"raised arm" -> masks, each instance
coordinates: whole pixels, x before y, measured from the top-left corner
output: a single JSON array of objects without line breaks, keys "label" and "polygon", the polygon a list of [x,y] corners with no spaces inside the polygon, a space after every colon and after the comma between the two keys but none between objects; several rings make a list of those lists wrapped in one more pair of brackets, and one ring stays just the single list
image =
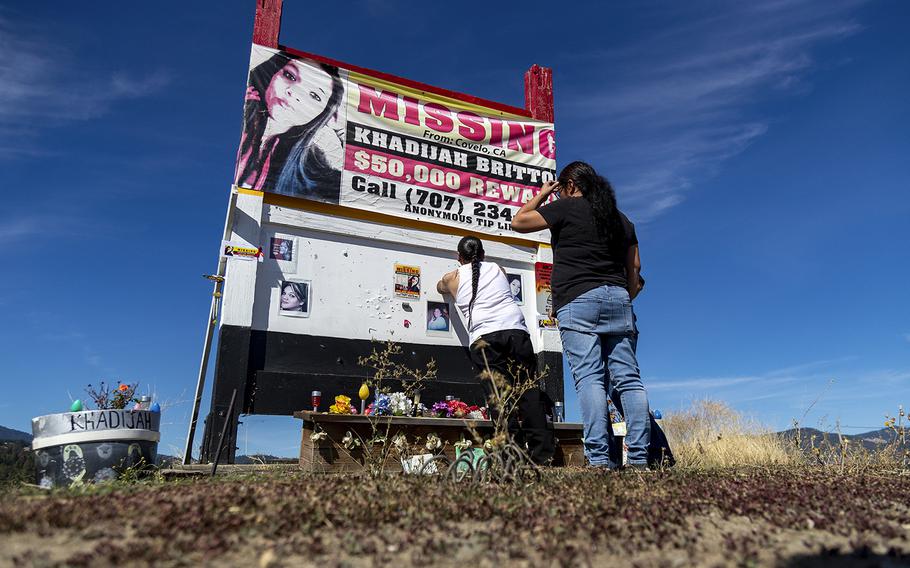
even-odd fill
[{"label": "raised arm", "polygon": [[443,295],[449,294],[454,297],[456,296],[459,283],[458,269],[457,269],[443,275],[437,284],[437,292]]},{"label": "raised arm", "polygon": [[526,233],[538,231],[549,228],[547,221],[544,218],[537,210],[546,200],[558,185],[556,181],[550,181],[544,183],[540,191],[530,200],[522,206],[512,219],[512,229],[520,233]]},{"label": "raised arm", "polygon": [[627,289],[630,295],[630,299],[634,299],[642,289],[642,284],[640,276],[640,272],[641,266],[639,254],[639,248],[638,243],[630,246],[627,252],[626,266],[627,282]]}]

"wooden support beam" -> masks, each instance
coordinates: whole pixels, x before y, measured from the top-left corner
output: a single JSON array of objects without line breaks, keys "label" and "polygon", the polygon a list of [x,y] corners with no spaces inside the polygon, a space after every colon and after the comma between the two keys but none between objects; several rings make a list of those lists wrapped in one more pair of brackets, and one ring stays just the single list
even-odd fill
[{"label": "wooden support beam", "polygon": [[552,69],[534,64],[525,74],[525,107],[534,119],[554,123],[554,104],[552,74]]},{"label": "wooden support beam", "polygon": [[253,43],[273,48],[278,48],[278,43],[280,28],[283,0],[256,0],[256,12],[254,24]]}]

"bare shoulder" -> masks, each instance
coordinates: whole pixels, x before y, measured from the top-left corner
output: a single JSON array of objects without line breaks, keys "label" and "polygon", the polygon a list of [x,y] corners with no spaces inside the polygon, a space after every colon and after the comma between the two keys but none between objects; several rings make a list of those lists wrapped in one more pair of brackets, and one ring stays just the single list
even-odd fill
[{"label": "bare shoulder", "polygon": [[456,269],[444,274],[437,285],[437,291],[442,294],[450,294],[455,295],[457,291],[459,280],[458,270]]}]

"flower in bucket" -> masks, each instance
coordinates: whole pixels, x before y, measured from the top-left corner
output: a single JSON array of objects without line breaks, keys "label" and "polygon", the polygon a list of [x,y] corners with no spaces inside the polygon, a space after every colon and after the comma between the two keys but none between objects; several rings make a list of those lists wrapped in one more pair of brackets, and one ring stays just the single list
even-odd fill
[{"label": "flower in bucket", "polygon": [[470,448],[473,444],[471,440],[469,440],[462,438],[462,439],[454,443],[454,447],[459,451],[463,451]]},{"label": "flower in bucket", "polygon": [[344,395],[339,395],[335,397],[335,403],[329,407],[329,414],[352,414],[351,398]]},{"label": "flower in bucket", "polygon": [[397,416],[409,416],[414,408],[414,403],[404,392],[396,392],[389,395],[389,409],[392,415]]}]

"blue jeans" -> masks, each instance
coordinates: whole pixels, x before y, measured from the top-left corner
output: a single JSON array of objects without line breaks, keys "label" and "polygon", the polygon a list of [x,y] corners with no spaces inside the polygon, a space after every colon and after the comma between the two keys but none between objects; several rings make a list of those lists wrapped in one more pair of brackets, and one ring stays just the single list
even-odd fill
[{"label": "blue jeans", "polygon": [[622,287],[604,285],[584,293],[558,310],[557,317],[564,351],[573,376],[584,422],[585,453],[589,463],[614,468],[620,465],[611,460],[610,455],[621,455],[621,448],[611,454],[611,446],[614,442],[609,429],[608,394],[619,397],[627,428],[626,442],[629,464],[647,464],[650,435],[649,407],[646,393],[641,380],[636,356],[637,332],[632,304],[628,292]]}]

